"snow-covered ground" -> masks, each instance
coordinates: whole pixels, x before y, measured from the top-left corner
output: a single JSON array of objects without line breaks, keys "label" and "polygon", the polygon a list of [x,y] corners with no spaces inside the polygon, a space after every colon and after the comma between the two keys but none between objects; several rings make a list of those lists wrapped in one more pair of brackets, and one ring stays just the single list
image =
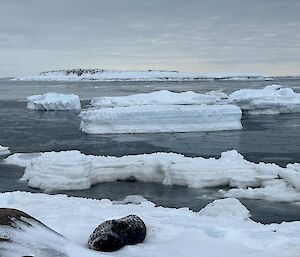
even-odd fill
[{"label": "snow-covered ground", "polygon": [[237,80],[267,80],[271,79],[262,75],[257,74],[245,73],[222,73],[200,74],[196,74],[184,72],[173,71],[157,70],[135,71],[123,71],[111,70],[89,69],[73,69],[71,70],[62,70],[42,72],[39,75],[22,78],[17,78],[14,80],[26,80],[31,81],[35,80],[40,81],[76,81],[85,80],[108,81],[174,81],[197,80],[225,79],[226,80],[230,79]]},{"label": "snow-covered ground", "polygon": [[5,147],[0,145],[0,155],[5,155],[10,154],[10,151],[8,147]]},{"label": "snow-covered ground", "polygon": [[233,130],[242,128],[241,121],[241,117],[242,113],[240,108],[234,105],[145,105],[143,106],[135,106],[95,109],[88,110],[81,113],[81,123],[80,127],[82,131],[92,134],[129,133],[149,133],[172,132],[210,131],[225,130]]},{"label": "snow-covered ground", "polygon": [[211,104],[215,104],[219,102],[227,95],[223,93],[220,95],[221,92],[217,92],[209,94],[202,94],[196,93],[192,91],[178,93],[165,90],[161,90],[150,93],[136,94],[126,96],[114,97],[96,97],[91,100],[91,105],[96,108],[117,107],[139,106],[142,105],[192,105]]},{"label": "snow-covered ground", "polygon": [[75,110],[79,110],[81,109],[81,105],[80,100],[78,96],[73,94],[65,94],[49,93],[45,93],[47,94],[39,95],[35,95],[27,97],[27,109],[42,110],[56,111]]},{"label": "snow-covered ground", "polygon": [[219,159],[211,158],[207,159],[200,157],[189,158],[179,154],[171,153],[160,153],[137,155],[132,155],[120,157],[110,157],[86,155],[82,154],[78,151],[50,152],[35,154],[13,154],[5,159],[6,163],[24,166],[26,167],[22,180],[28,181],[28,185],[32,187],[48,190],[77,190],[90,188],[92,185],[103,182],[110,182],[118,180],[125,180],[133,177],[140,181],[161,183],[167,185],[175,185],[193,187],[195,188],[229,186],[233,188],[228,191],[221,190],[220,192],[225,196],[255,199],[264,199],[289,202],[300,201],[300,164],[290,164],[283,168],[275,164],[261,163],[257,164],[247,161],[236,150],[225,152],[224,151]]},{"label": "snow-covered ground", "polygon": [[[13,242],[0,242],[1,257],[11,257],[29,255],[48,257],[59,256],[82,257],[106,256],[139,257],[157,256],[164,257],[174,256],[179,257],[194,256],[217,257],[298,257],[300,250],[300,222],[287,222],[279,224],[265,225],[251,221],[249,212],[238,200],[234,199],[217,200],[207,206],[199,212],[194,212],[186,208],[177,209],[157,207],[151,202],[144,201],[140,204],[117,204],[108,200],[98,200],[70,197],[63,195],[52,195],[20,192],[0,193],[0,206],[19,209],[36,218],[65,237],[65,239],[35,224],[24,231],[17,229],[9,229],[13,237]],[[143,219],[147,227],[147,235],[145,241],[141,244],[126,246],[117,252],[109,253],[96,252],[87,248],[87,241],[89,236],[96,227],[105,220],[122,217],[134,213]],[[6,228],[2,228],[1,233],[5,232]]]},{"label": "snow-covered ground", "polygon": [[243,89],[233,92],[230,96],[230,102],[239,106],[240,106],[243,111],[250,114],[268,114],[289,113],[300,112],[300,94],[295,92],[290,88],[285,88],[280,85],[271,85],[261,89]]}]

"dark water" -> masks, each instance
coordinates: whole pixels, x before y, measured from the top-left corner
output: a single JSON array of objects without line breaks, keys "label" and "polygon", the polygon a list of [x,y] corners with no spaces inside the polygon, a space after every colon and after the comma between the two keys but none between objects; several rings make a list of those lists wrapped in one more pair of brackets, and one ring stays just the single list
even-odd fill
[{"label": "dark water", "polygon": [[[12,152],[30,152],[55,151],[77,149],[86,154],[122,156],[128,154],[136,154],[158,152],[175,152],[190,156],[219,157],[221,152],[235,148],[249,160],[255,162],[273,162],[283,166],[289,163],[300,162],[300,114],[249,116],[243,116],[243,129],[235,131],[181,133],[144,134],[130,135],[89,135],[82,133],[79,129],[80,119],[77,112],[41,112],[26,109],[26,103],[21,101],[25,96],[52,91],[66,93],[75,93],[84,98],[105,95],[120,95],[164,89],[176,91],[189,90],[200,92],[222,89],[226,92],[231,92],[240,88],[261,87],[272,83],[263,81],[245,81],[189,82],[179,83],[171,82],[165,83],[115,82],[111,83],[87,82],[74,83],[40,82],[9,82],[5,80],[0,80],[0,144],[9,146]],[[119,200],[131,194],[140,194],[159,205],[171,207],[188,207],[197,211],[213,200],[220,197],[217,189],[194,189],[172,186],[165,186],[153,183],[129,182],[101,183],[88,190],[62,192],[71,195],[98,198],[108,198],[114,200]],[[250,209],[253,219],[266,223],[296,220],[300,220],[300,207],[294,204],[278,203],[267,201],[243,200],[244,204]],[[19,190],[38,192],[40,191],[28,188],[26,183],[17,181],[23,175],[23,168],[0,164],[0,192]],[[283,78],[272,82],[289,86],[299,91],[300,80]],[[83,105],[89,103],[84,100]]]}]

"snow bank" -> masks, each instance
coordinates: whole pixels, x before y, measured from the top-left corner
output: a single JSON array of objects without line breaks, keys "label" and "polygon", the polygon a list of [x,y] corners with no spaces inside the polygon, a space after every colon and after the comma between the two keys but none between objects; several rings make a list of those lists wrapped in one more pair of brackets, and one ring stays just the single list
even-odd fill
[{"label": "snow bank", "polygon": [[179,154],[171,153],[160,153],[137,155],[132,155],[120,157],[110,157],[85,155],[77,151],[49,152],[32,155],[30,160],[29,154],[15,154],[4,160],[12,164],[27,165],[22,180],[28,181],[28,185],[32,187],[48,190],[69,190],[88,189],[93,185],[99,183],[134,178],[140,181],[161,183],[167,185],[173,185],[186,186],[195,188],[229,186],[235,188],[228,191],[219,191],[227,197],[235,197],[259,199],[268,199],[278,201],[300,201],[299,176],[295,175],[295,169],[299,167],[299,164],[288,165],[287,168],[282,168],[274,164],[261,163],[257,164],[247,161],[237,151],[233,150],[222,153],[220,159],[212,158],[207,159],[200,157],[190,158]]},{"label": "snow bank", "polygon": [[126,96],[114,97],[96,97],[91,100],[91,105],[96,108],[115,107],[140,106],[138,105],[192,105],[211,104],[215,104],[221,100],[221,98],[215,95],[201,94],[196,93],[191,91],[178,93],[174,92],[171,92],[167,90],[163,90],[157,91],[151,93],[135,94]]},{"label": "snow bank", "polygon": [[241,129],[241,112],[240,108],[234,105],[165,105],[161,106],[157,105],[147,105],[145,106],[136,106],[108,108],[85,111],[80,114],[81,118],[81,130],[87,133],[94,134],[123,133],[149,133],[172,132],[208,131]]},{"label": "snow bank", "polygon": [[242,89],[234,92],[230,95],[230,99],[231,103],[235,104],[241,107],[244,112],[251,114],[268,114],[289,113],[300,112],[300,94],[295,92],[289,88],[284,88],[280,85],[271,85],[261,89]]},{"label": "snow bank", "polygon": [[196,74],[183,72],[173,71],[157,70],[135,71],[122,71],[112,70],[90,69],[72,69],[70,70],[62,70],[42,72],[37,76],[32,76],[23,78],[15,79],[16,80],[26,80],[33,81],[31,80],[46,81],[69,81],[92,80],[101,81],[174,81],[197,80],[207,80],[218,79],[231,80],[229,79],[238,80],[246,80],[250,79],[255,80],[265,80],[270,78],[260,75],[256,74],[242,73],[226,73]]},{"label": "snow bank", "polygon": [[81,108],[80,100],[78,96],[73,94],[64,94],[50,93],[46,93],[48,94],[39,95],[35,95],[27,97],[27,109],[42,110],[62,111],[67,110],[80,110]]},{"label": "snow bank", "polygon": [[10,151],[8,147],[5,147],[0,145],[0,156],[3,155],[11,154],[10,153]]},{"label": "snow bank", "polygon": [[[190,211],[186,208],[178,209],[156,207],[150,202],[143,202],[138,205],[134,204],[120,205],[107,200],[98,200],[70,197],[63,195],[50,195],[20,192],[12,192],[8,193],[0,193],[0,206],[20,209],[36,218],[65,237],[64,239],[53,234],[50,235],[36,227],[29,228],[25,233],[20,230],[14,230],[15,235],[13,244],[0,242],[3,257],[11,257],[28,255],[39,256],[41,249],[53,249],[52,253],[43,251],[43,257],[57,256],[86,257],[107,256],[107,253],[97,252],[87,248],[87,240],[92,231],[102,222],[109,219],[118,218],[134,213],[143,219],[147,227],[147,235],[144,243],[131,246],[127,246],[116,252],[108,254],[111,256],[134,257],[148,257],[157,256],[158,251],[161,257],[175,256],[179,257],[194,256],[204,256],[219,257],[221,252],[223,257],[259,257],[263,256],[274,257],[294,257],[299,256],[300,222],[290,222],[266,225],[254,222],[246,217],[250,214],[241,203],[234,199],[217,201],[207,206],[199,213]],[[8,247],[13,250],[10,255]]]}]

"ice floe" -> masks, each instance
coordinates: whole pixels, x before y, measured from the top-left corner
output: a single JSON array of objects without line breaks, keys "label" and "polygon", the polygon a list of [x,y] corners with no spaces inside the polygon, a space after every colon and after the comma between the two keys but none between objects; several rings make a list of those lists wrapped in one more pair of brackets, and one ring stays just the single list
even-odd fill
[{"label": "ice floe", "polygon": [[73,110],[80,110],[81,108],[80,100],[78,96],[73,94],[65,94],[49,93],[45,93],[47,94],[39,95],[35,95],[27,97],[27,109],[42,110],[56,111]]},{"label": "ice floe", "polygon": [[121,107],[97,109],[93,109],[81,112],[81,130],[87,133],[94,134],[123,133],[149,133],[172,132],[210,131],[225,130],[233,130],[242,128],[241,121],[241,117],[242,113],[239,107],[232,105],[144,105],[142,106],[135,106]]},{"label": "ice floe", "polygon": [[101,81],[174,81],[197,80],[211,80],[215,79],[234,80],[268,80],[271,78],[261,75],[257,74],[245,73],[221,73],[199,74],[175,71],[157,70],[135,71],[102,70],[100,69],[72,69],[68,70],[61,70],[41,72],[40,75],[21,78],[17,78],[13,80],[42,81],[76,81],[87,80],[94,81],[92,80]]},{"label": "ice floe", "polygon": [[137,94],[130,95],[126,96],[112,97],[96,97],[91,100],[91,105],[96,108],[115,107],[126,107],[130,106],[151,105],[192,105],[211,104],[215,104],[218,102],[224,97],[224,93],[221,95],[221,92],[209,95],[210,94],[202,94],[196,93],[192,91],[177,93],[166,90],[162,90],[149,93]]},{"label": "ice floe", "polygon": [[255,199],[268,199],[278,201],[300,201],[299,178],[296,169],[298,170],[299,164],[289,164],[285,169],[275,164],[265,163],[256,164],[248,161],[236,151],[233,150],[222,153],[220,158],[186,157],[182,155],[173,153],[159,153],[125,156],[121,157],[85,155],[77,151],[48,152],[32,155],[30,160],[29,154],[15,154],[5,159],[7,163],[26,166],[22,180],[27,181],[29,186],[47,190],[69,190],[88,189],[94,184],[134,178],[139,181],[161,183],[167,185],[176,185],[196,188],[228,186],[234,189],[227,191],[219,191],[227,197],[237,197]]},{"label": "ice floe", "polygon": [[5,147],[0,145],[0,155],[5,155],[10,154],[10,151],[8,147]]},{"label": "ice floe", "polygon": [[13,231],[14,237],[12,242],[0,242],[1,256],[8,257],[23,256],[27,255],[38,256],[42,252],[44,257],[62,256],[77,257],[86,257],[107,256],[107,254],[87,249],[87,240],[92,231],[102,222],[109,219],[122,217],[134,213],[143,219],[147,227],[147,234],[146,239],[143,243],[132,246],[127,246],[116,252],[108,254],[112,256],[135,257],[157,256],[158,252],[160,257],[176,256],[180,257],[193,256],[201,256],[219,257],[221,252],[222,257],[259,257],[263,256],[274,257],[295,257],[299,255],[300,227],[300,222],[289,222],[266,225],[254,222],[249,217],[249,212],[238,200],[232,199],[214,201],[199,212],[194,212],[186,208],[177,209],[157,207],[152,203],[147,201],[138,204],[115,204],[108,199],[98,200],[70,197],[63,195],[53,195],[19,192],[11,192],[7,193],[0,193],[0,206],[19,209],[29,214],[64,236],[64,238],[49,232],[36,226],[30,227],[25,231],[17,229]]},{"label": "ice floe", "polygon": [[290,88],[285,88],[280,85],[271,85],[261,89],[242,89],[234,92],[229,96],[230,102],[239,106],[240,106],[243,111],[250,114],[270,114],[287,113],[291,113],[300,112],[300,94],[295,92]]}]

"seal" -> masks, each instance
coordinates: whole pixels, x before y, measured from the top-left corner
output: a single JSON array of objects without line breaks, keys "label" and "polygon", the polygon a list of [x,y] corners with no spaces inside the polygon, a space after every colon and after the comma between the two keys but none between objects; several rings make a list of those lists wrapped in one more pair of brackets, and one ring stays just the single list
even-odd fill
[{"label": "seal", "polygon": [[115,251],[121,248],[126,245],[131,245],[143,242],[146,236],[146,226],[142,219],[135,215],[128,215],[128,216],[118,219],[109,220],[102,223],[96,228],[90,236],[88,240],[88,244],[89,248],[94,250],[108,252]]}]

